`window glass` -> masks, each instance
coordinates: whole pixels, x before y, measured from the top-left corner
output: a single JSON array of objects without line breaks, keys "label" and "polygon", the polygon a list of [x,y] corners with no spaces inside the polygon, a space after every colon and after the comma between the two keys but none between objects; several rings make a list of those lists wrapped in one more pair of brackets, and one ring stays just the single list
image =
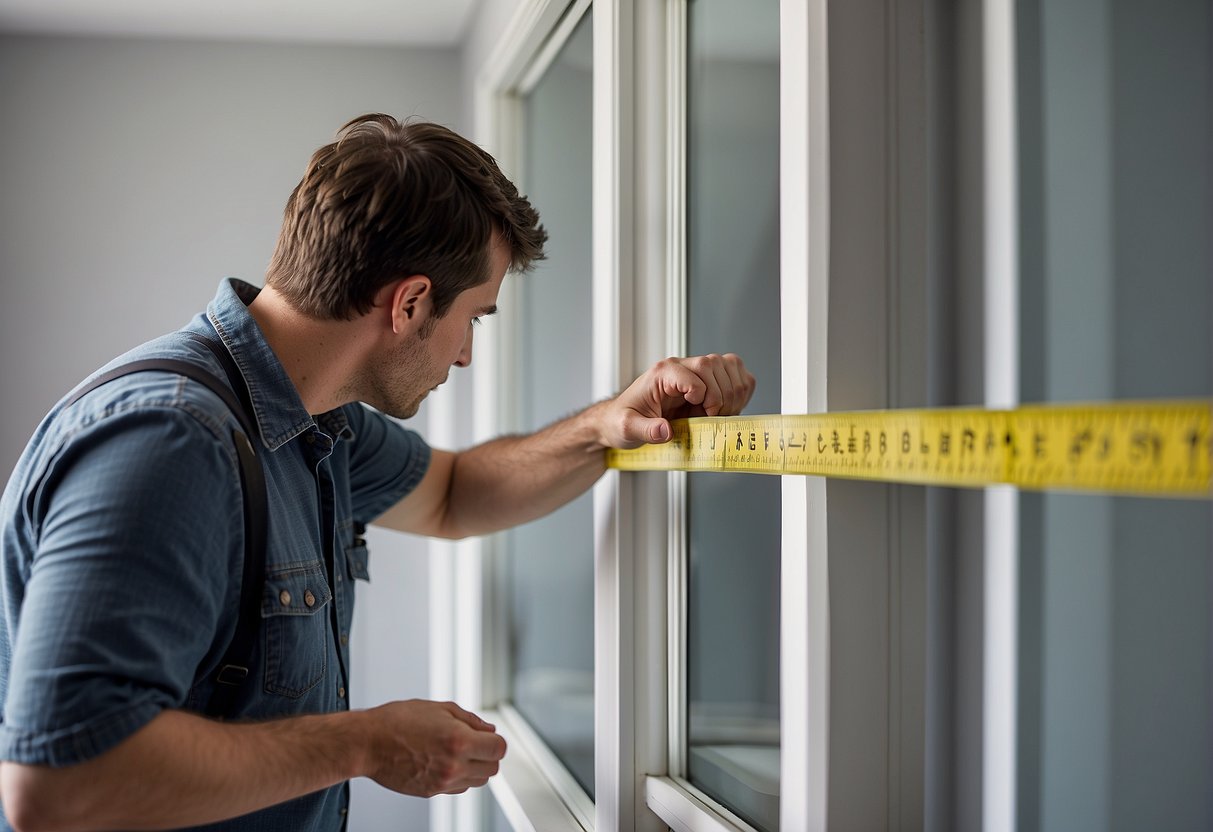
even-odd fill
[{"label": "window glass", "polygon": [[[1213,393],[1210,344],[1213,205],[1211,7],[1206,2],[1101,0],[1052,3],[1038,1],[1020,4],[1018,27],[1021,221],[1021,396],[1026,402],[1209,396]],[[1213,829],[1208,785],[1213,781],[1213,718],[1210,554],[1213,550],[1213,503],[1197,501],[1024,493],[1021,497],[1018,800],[1022,830]]]},{"label": "window glass", "polygon": [[[531,273],[516,277],[520,308],[517,348],[517,429],[530,432],[563,417],[591,402],[591,62],[592,50],[591,15],[587,13],[524,102],[524,189],[539,211],[550,236],[546,258]],[[588,493],[548,517],[515,529],[506,536],[508,565],[510,686],[512,702],[591,796],[594,784],[593,641],[593,526],[591,497]]]},{"label": "window glass", "polygon": [[[779,7],[775,0],[741,4],[725,0],[693,0],[688,4],[687,175],[687,335],[690,354],[737,352],[759,381],[748,413],[778,413],[780,404],[779,209],[778,195],[779,143]],[[690,564],[687,594],[687,776],[692,783],[761,829],[777,829],[779,810],[779,589],[781,489],[779,477],[727,474],[689,474],[687,489]]]}]

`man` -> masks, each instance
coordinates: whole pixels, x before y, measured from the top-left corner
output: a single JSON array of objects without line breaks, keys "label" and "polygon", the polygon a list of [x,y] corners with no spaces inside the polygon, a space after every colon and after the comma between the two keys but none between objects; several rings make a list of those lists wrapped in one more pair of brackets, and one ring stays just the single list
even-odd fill
[{"label": "man", "polygon": [[244,506],[232,408],[205,386],[180,374],[154,370],[121,377],[54,408],[26,448],[1,502],[3,614],[0,636],[0,795],[8,820],[16,829],[215,828],[273,830],[339,829],[345,825],[349,778],[365,775],[398,792],[427,796],[483,785],[496,771],[506,745],[491,725],[452,704],[411,700],[351,713],[345,688],[354,579],[366,577],[362,523],[448,538],[487,533],[539,517],[582,493],[604,472],[604,449],[668,440],[668,417],[740,412],[755,384],[736,355],[660,361],[619,395],[530,436],[502,438],[457,454],[433,449],[383,414],[407,419],[454,366],[469,365],[476,319],[493,313],[506,271],[524,271],[539,257],[546,237],[537,214],[482,150],[442,127],[373,115],[354,120],[314,156],[287,205],[282,232],[262,290],[226,280],[208,308],[184,329],[137,348],[114,364],[154,356],[184,359],[222,376],[221,364],[190,332],[229,351],[250,392],[268,495],[268,541],[257,645],[249,678],[219,720],[201,715],[216,689],[216,672],[235,631],[244,560]]}]

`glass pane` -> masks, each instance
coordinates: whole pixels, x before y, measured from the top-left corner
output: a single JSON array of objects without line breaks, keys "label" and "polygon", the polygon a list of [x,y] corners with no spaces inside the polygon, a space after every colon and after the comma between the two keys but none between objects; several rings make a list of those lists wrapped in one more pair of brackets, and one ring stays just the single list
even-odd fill
[{"label": "glass pane", "polygon": [[[1210,344],[1213,205],[1211,6],[1202,1],[1075,0],[1066,4],[1034,1],[1019,7],[1021,189],[1022,397],[1028,401],[1210,396],[1213,392]],[[1213,717],[1210,556],[1213,551],[1213,505],[1208,502],[1024,493],[1021,498],[1021,569],[1019,731],[1019,828],[1027,830],[1213,829],[1209,797],[1213,774]]]},{"label": "glass pane", "polygon": [[[520,302],[517,404],[520,430],[534,430],[565,416],[591,402],[591,62],[592,48],[591,15],[587,13],[524,103],[525,155],[524,188],[539,210],[550,235],[547,258],[532,273],[516,278]],[[514,704],[591,796],[594,788],[593,640],[593,529],[591,497],[588,493],[548,517],[515,529],[508,536],[511,695]]]},{"label": "glass pane", "polygon": [[[687,126],[688,346],[690,354],[737,352],[760,382],[749,413],[778,413],[780,404],[778,149],[779,137],[778,80],[779,4],[774,0],[742,4],[723,0],[691,0],[688,12],[688,122]],[[775,477],[692,473],[688,475],[689,569],[687,637],[688,777],[692,783],[761,829],[777,829],[779,809],[779,639],[780,479]]]}]

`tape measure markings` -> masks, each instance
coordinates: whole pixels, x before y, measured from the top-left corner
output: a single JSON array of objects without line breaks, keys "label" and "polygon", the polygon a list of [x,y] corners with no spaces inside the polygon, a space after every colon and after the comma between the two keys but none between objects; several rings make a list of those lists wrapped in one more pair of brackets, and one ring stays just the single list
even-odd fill
[{"label": "tape measure markings", "polygon": [[673,421],[670,443],[607,452],[608,466],[622,470],[673,470],[815,475],[905,483],[973,487],[1007,484],[1030,490],[1077,490],[1144,495],[1210,498],[1213,461],[1213,403],[1204,400],[1027,406],[1006,411],[970,408],[839,412],[810,415],[779,415],[693,418]]}]

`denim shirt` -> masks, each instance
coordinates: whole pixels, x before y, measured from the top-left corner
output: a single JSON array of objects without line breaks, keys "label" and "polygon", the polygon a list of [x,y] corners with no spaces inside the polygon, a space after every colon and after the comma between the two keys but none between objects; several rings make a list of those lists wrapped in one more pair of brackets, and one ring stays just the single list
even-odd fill
[{"label": "denim shirt", "polygon": [[[243,501],[232,431],[238,424],[222,400],[201,384],[170,372],[149,371],[119,378],[50,413],[30,440],[0,501],[0,588],[4,607],[0,619],[0,760],[68,766],[102,754],[141,728],[164,709],[204,710],[213,688],[213,676],[235,630],[243,564]],[[223,340],[247,381],[261,435],[269,510],[262,626],[251,670],[229,719],[257,719],[348,710],[350,666],[348,643],[356,581],[369,579],[361,528],[414,489],[429,466],[430,450],[418,436],[378,413],[355,403],[312,417],[246,307],[259,290],[233,279],[222,283],[208,310],[184,328]],[[342,784],[209,829],[334,830],[344,828],[349,789]],[[142,345],[109,365],[156,356],[188,359],[225,378],[222,369],[204,347],[177,332]]]}]

